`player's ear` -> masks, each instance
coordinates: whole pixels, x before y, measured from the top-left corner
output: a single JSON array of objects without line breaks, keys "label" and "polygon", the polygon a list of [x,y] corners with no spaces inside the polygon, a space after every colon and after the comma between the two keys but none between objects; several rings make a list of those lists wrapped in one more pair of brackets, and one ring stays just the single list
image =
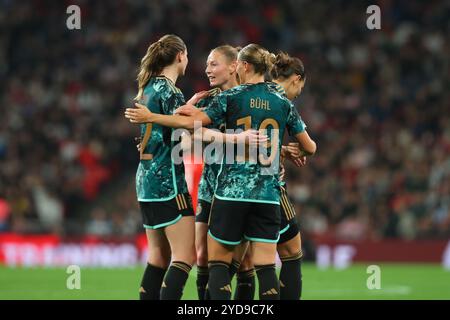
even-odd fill
[{"label": "player's ear", "polygon": [[237,61],[234,61],[230,63],[228,67],[229,69],[230,74],[232,74],[236,72],[237,68]]},{"label": "player's ear", "polygon": [[182,56],[183,52],[180,51],[177,55],[176,57],[176,61],[179,63],[183,62],[182,61]]},{"label": "player's ear", "polygon": [[243,62],[244,66],[244,69],[247,73],[249,70],[249,64],[245,61]]}]

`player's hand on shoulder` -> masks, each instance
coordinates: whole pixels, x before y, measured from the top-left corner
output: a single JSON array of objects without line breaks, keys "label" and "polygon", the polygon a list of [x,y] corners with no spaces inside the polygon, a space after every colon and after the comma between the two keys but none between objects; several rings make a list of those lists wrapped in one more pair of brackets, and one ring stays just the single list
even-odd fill
[{"label": "player's hand on shoulder", "polygon": [[191,104],[188,104],[181,106],[175,110],[175,114],[187,116],[193,116],[198,113],[201,112],[201,109],[195,107],[195,106]]},{"label": "player's hand on shoulder", "polygon": [[201,100],[209,96],[210,92],[205,90],[203,91],[202,91],[195,93],[187,103],[189,105],[195,105]]},{"label": "player's hand on shoulder", "polygon": [[141,104],[137,103],[135,103],[135,108],[126,108],[124,116],[132,123],[146,123],[151,122],[151,120],[152,112],[145,106]]}]

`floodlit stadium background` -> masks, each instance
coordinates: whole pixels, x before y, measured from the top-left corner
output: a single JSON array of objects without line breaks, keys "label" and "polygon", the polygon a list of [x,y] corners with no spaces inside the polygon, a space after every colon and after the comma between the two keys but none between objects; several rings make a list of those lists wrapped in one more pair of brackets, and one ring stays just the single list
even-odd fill
[{"label": "floodlit stadium background", "polygon": [[[208,86],[204,71],[208,51],[221,44],[242,45],[252,42],[259,43],[272,51],[283,50],[303,60],[307,74],[306,86],[296,105],[318,147],[318,152],[303,169],[288,167],[287,178],[289,195],[295,204],[302,233],[305,256],[304,298],[342,299],[355,298],[450,298],[450,257],[450,129],[449,94],[450,78],[449,3],[445,1],[198,1],[37,1],[4,1],[0,2],[0,264],[0,299],[41,298],[135,299],[145,256],[145,242],[134,189],[134,177],[138,156],[133,138],[139,134],[138,129],[123,119],[124,108],[131,105],[136,89],[135,77],[139,62],[149,44],[165,33],[174,33],[183,38],[188,47],[190,60],[185,76],[177,83],[187,98]],[[71,264],[87,267],[84,291],[70,292],[65,286],[65,267]],[[366,289],[366,266],[380,264],[384,281],[380,291]],[[368,30],[366,8],[372,4],[380,5],[382,19],[381,30]],[[66,7],[75,3],[81,7],[81,30],[68,30]],[[187,165],[187,180],[194,192],[201,168]],[[117,280],[104,290],[103,272],[111,272]],[[191,278],[184,298],[196,298]]]}]

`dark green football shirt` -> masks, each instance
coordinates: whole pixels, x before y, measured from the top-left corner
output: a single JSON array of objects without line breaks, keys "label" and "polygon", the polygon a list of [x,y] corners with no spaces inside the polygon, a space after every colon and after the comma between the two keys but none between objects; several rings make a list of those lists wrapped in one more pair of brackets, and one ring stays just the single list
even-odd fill
[{"label": "dark green football shirt", "polygon": [[[280,171],[279,180],[280,186],[285,187],[286,187],[286,183],[284,178],[285,176],[285,170],[284,163],[285,159],[281,158],[280,159]],[[274,82],[268,82],[269,86],[270,86],[282,95],[287,98],[287,96],[286,92],[283,87],[279,84]],[[306,126],[305,124],[305,128],[306,130]]]},{"label": "dark green football shirt", "polygon": [[[213,197],[218,173],[220,169],[222,160],[222,154],[218,154],[214,152],[213,148],[211,152],[204,152],[204,164],[201,178],[198,191],[198,199],[208,202],[211,202]],[[210,90],[210,95],[204,99],[201,100],[197,105],[198,108],[207,108],[212,101],[214,97],[218,95],[222,91],[218,88]],[[206,128],[213,129],[217,129],[222,131],[225,127],[225,123],[222,121],[218,123],[213,123]]]},{"label": "dark green football shirt", "polygon": [[[141,153],[141,158],[136,175],[136,189],[138,201],[146,202],[159,201],[167,201],[173,198],[178,194],[188,192],[185,177],[184,167],[183,163],[175,164],[172,158],[172,150],[177,142],[171,141],[171,137],[173,129],[153,123],[141,124],[141,136],[144,149]],[[155,113],[172,115],[175,109],[185,104],[184,96],[180,90],[175,86],[171,80],[165,77],[151,77],[145,88],[142,103],[146,105],[148,109]]]},{"label": "dark green football shirt", "polygon": [[[279,158],[282,140],[286,127],[291,135],[295,135],[305,130],[305,126],[297,111],[289,100],[279,92],[269,83],[258,83],[256,84],[244,84],[226,91],[215,97],[205,111],[213,123],[226,122],[226,129],[266,129],[272,143],[267,149],[267,155],[274,155],[273,160],[269,165],[248,157],[237,162],[237,158],[231,159],[228,150],[226,150],[218,177],[215,193],[215,197],[222,200],[256,202],[264,203],[279,204],[280,191],[279,186]],[[277,135],[278,141],[273,139]],[[271,170],[266,170],[269,166]]]}]

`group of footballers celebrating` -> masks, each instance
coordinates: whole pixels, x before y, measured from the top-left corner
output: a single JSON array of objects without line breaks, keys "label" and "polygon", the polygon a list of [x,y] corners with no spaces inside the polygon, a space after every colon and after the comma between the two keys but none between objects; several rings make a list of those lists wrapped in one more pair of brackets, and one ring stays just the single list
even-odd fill
[{"label": "group of footballers celebrating", "polygon": [[[260,300],[279,299],[299,300],[302,289],[301,260],[302,256],[300,235],[295,216],[295,210],[287,195],[283,162],[287,159],[299,167],[306,164],[306,157],[316,153],[316,144],[308,135],[305,125],[291,101],[299,95],[305,83],[305,71],[301,60],[282,52],[275,55],[255,43],[240,48],[225,45],[212,49],[207,59],[205,71],[212,89],[196,94],[186,103],[182,93],[176,86],[177,77],[184,75],[188,62],[188,51],[182,39],[174,35],[166,35],[150,45],[141,62],[138,78],[138,92],[135,107],[126,109],[125,116],[130,122],[140,124],[141,136],[139,145],[140,161],[136,176],[136,190],[148,242],[148,259],[140,289],[140,300],[180,299],[192,265],[197,264],[197,286],[199,299],[228,300],[232,297],[231,279],[237,274],[237,282],[234,299],[251,300],[255,295],[255,272],[259,285]],[[249,150],[252,143],[265,145],[271,156],[267,159],[258,155],[257,159],[251,159],[247,152],[243,159],[226,159],[228,155],[211,153],[203,156],[214,157],[219,161],[205,161],[198,193],[198,207],[195,215],[186,183],[183,163],[174,162],[171,151],[178,142],[171,139],[174,128],[194,129],[194,124],[200,122],[202,127],[200,137],[205,145],[219,138],[235,144],[245,143]],[[282,145],[285,128],[296,141]],[[279,279],[276,273],[275,266],[277,252],[282,263]],[[263,172],[274,163],[278,165],[271,175]],[[232,129],[239,133],[228,133]]]}]

